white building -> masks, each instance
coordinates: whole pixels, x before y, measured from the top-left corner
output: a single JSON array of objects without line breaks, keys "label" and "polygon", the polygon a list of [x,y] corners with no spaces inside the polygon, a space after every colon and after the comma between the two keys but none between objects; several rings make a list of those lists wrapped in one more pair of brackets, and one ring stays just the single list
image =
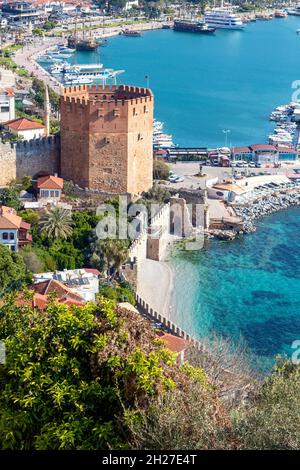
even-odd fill
[{"label": "white building", "polygon": [[29,233],[30,225],[23,221],[21,217],[18,216],[14,208],[4,206],[0,206],[0,243],[4,245],[11,250],[15,252],[21,247],[28,245],[32,242],[32,237]]},{"label": "white building", "polygon": [[27,140],[35,139],[43,137],[45,134],[45,126],[35,121],[24,118],[17,118],[3,123],[4,127],[12,134]]},{"label": "white building", "polygon": [[101,273],[95,269],[84,268],[82,269],[68,270],[35,274],[34,277],[34,284],[40,283],[44,281],[52,279],[58,281],[62,284],[66,286],[71,292],[78,295],[86,301],[95,301],[96,297],[99,292],[99,277]]},{"label": "white building", "polygon": [[1,16],[0,17],[0,28],[2,29],[7,27],[8,23],[7,19]]},{"label": "white building", "polygon": [[137,0],[129,0],[131,1],[127,1],[124,7],[124,11],[128,11],[135,7],[138,7],[139,5],[139,1]]},{"label": "white building", "polygon": [[63,179],[56,176],[49,175],[47,176],[43,176],[38,178],[37,183],[37,189],[39,190],[38,199],[47,202],[51,203],[55,203],[59,201],[61,197],[62,192],[64,183]]},{"label": "white building", "polygon": [[13,88],[0,86],[0,123],[3,123],[7,121],[12,120],[15,118],[15,97]]}]

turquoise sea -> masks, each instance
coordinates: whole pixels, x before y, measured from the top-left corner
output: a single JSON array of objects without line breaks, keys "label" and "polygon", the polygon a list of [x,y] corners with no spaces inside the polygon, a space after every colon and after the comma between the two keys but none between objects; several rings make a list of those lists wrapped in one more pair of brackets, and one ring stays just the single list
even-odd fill
[{"label": "turquoise sea", "polygon": [[[120,82],[144,86],[148,83],[144,76],[149,76],[149,82],[155,96],[155,117],[165,123],[166,131],[174,136],[174,143],[184,146],[223,146],[226,140],[222,129],[231,129],[227,140],[233,145],[241,145],[264,142],[273,126],[267,118],[274,107],[291,101],[291,83],[300,78],[299,56],[300,52],[300,35],[295,34],[300,25],[300,16],[270,21],[263,21],[247,24],[243,31],[218,31],[213,35],[201,35],[163,30],[147,32],[140,38],[116,36],[108,39],[108,45],[99,49],[101,62],[106,67],[126,70],[119,78]],[[78,63],[94,62],[100,58],[96,53],[81,52],[75,57]]]},{"label": "turquoise sea", "polygon": [[[127,70],[122,77],[122,82],[146,86],[145,76],[149,76],[150,85],[155,95],[155,117],[164,122],[167,131],[173,134],[175,143],[184,146],[220,146],[225,144],[223,129],[230,129],[229,141],[233,146],[265,142],[273,124],[268,121],[268,116],[275,106],[289,102],[292,94],[291,82],[300,78],[299,54],[300,50],[300,36],[295,33],[300,26],[300,18],[290,18],[248,24],[244,31],[217,31],[214,36],[197,35],[164,30],[145,33],[142,38],[116,37],[109,39],[108,46],[100,49],[100,59],[104,66]],[[270,365],[278,353],[291,354],[291,343],[300,338],[300,208],[295,208],[266,217],[260,221],[256,233],[244,236],[232,242],[208,241],[202,251],[176,253],[172,261],[176,274],[173,313],[174,322],[199,337],[207,337],[214,333],[237,342],[242,338],[254,356],[260,360],[264,367]],[[78,53],[77,62],[92,62],[99,60],[94,53]]]},{"label": "turquoise sea", "polygon": [[296,207],[267,216],[258,222],[258,227],[255,233],[243,236],[231,242],[207,241],[203,250],[191,252],[177,252],[172,259],[172,264],[176,273],[172,316],[175,322],[198,337],[208,337],[214,334],[231,339],[237,343],[241,340],[261,363],[262,367],[270,365],[278,353],[290,356],[292,352],[291,345],[294,340],[300,339],[300,207]]}]

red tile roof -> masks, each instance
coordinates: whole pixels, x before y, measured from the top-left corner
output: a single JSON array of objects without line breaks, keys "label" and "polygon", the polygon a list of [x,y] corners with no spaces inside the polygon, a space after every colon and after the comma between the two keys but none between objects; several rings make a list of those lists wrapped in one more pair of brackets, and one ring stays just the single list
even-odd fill
[{"label": "red tile roof", "polygon": [[20,228],[27,230],[29,230],[31,226],[31,224],[29,224],[22,220],[21,223]]},{"label": "red tile roof", "polygon": [[23,222],[22,218],[18,216],[16,212],[13,208],[5,206],[0,206],[0,228],[3,229],[16,229],[23,228],[27,230],[29,230],[30,226],[31,225],[24,222]]},{"label": "red tile roof", "polygon": [[63,189],[64,181],[63,179],[55,176],[49,175],[47,176],[43,176],[38,178],[37,183],[37,188],[40,189]]},{"label": "red tile roof", "polygon": [[101,272],[96,269],[90,268],[84,268],[85,272],[94,274],[98,276],[102,275],[101,274]]},{"label": "red tile roof", "polygon": [[4,125],[11,129],[18,131],[27,130],[41,129],[45,129],[45,126],[39,123],[32,120],[30,120],[26,118],[16,118],[18,119],[11,120],[4,123],[2,124]]},{"label": "red tile roof", "polygon": [[[20,292],[17,296],[16,301],[17,306],[21,307],[27,305],[31,307],[32,308],[36,307],[40,310],[44,310],[47,306],[49,300],[49,296],[35,292],[31,301],[24,298],[24,294]],[[70,297],[66,296],[65,298],[59,299],[58,298],[58,302],[69,306],[83,306],[86,304],[83,300],[81,301],[73,299]]]},{"label": "red tile roof", "polygon": [[250,149],[255,150],[270,150],[275,151],[277,150],[275,146],[274,145],[266,144],[255,144],[250,146]]},{"label": "red tile roof", "polygon": [[285,151],[283,152],[297,153],[297,150],[295,148],[291,147],[284,146],[280,147],[282,146],[277,146],[278,151],[280,152]]},{"label": "red tile roof", "polygon": [[0,87],[0,93],[4,93],[9,97],[13,97],[14,95],[14,89],[10,87]]},{"label": "red tile roof", "polygon": [[166,348],[167,348],[172,351],[172,352],[179,353],[187,349],[190,345],[190,343],[186,340],[177,336],[168,333],[164,333],[160,338],[164,341]]},{"label": "red tile roof", "polygon": [[232,148],[232,152],[248,152],[252,150],[248,147],[246,146],[242,146],[240,147],[234,147]]},{"label": "red tile roof", "polygon": [[84,302],[83,298],[80,295],[76,294],[70,289],[61,282],[57,280],[53,279],[49,279],[44,281],[39,282],[33,285],[34,291],[44,295],[54,292],[56,293],[59,300],[70,299],[79,302]]}]

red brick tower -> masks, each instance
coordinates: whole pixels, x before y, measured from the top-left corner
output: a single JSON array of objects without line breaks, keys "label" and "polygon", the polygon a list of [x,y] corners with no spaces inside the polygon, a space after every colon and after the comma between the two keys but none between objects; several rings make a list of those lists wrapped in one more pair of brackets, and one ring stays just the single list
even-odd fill
[{"label": "red brick tower", "polygon": [[69,179],[82,187],[115,193],[126,192],[136,195],[148,190],[152,187],[153,158],[152,144],[153,122],[153,95],[149,89],[127,86],[92,86],[82,85],[64,89],[61,102],[61,176],[65,179]]}]

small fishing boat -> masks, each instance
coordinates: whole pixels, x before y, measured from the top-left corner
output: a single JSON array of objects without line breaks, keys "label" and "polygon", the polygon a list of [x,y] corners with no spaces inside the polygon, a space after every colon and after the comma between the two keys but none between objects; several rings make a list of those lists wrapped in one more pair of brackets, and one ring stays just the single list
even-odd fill
[{"label": "small fishing boat", "polygon": [[141,37],[141,35],[142,35],[140,31],[126,29],[122,31],[122,33],[124,36],[131,37]]}]

